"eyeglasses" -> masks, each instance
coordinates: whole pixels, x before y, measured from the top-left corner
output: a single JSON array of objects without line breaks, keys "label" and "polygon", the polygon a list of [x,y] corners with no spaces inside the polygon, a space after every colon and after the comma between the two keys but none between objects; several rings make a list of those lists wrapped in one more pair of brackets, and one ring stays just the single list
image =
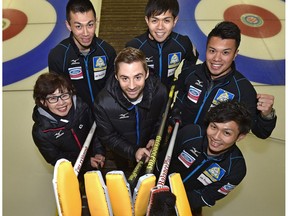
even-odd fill
[{"label": "eyeglasses", "polygon": [[64,93],[58,96],[54,96],[48,97],[46,99],[49,103],[54,104],[52,103],[57,103],[60,97],[62,101],[67,100],[71,97],[71,93]]}]

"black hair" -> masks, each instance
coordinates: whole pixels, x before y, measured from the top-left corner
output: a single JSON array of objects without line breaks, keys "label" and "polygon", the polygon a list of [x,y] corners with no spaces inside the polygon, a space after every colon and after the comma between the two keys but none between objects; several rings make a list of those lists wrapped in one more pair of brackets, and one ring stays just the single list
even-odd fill
[{"label": "black hair", "polygon": [[224,21],[217,24],[208,35],[207,40],[207,44],[206,44],[207,46],[211,38],[212,37],[219,37],[223,39],[234,39],[236,44],[236,48],[237,50],[239,46],[241,41],[241,31],[238,26],[234,23],[229,21]]},{"label": "black hair", "polygon": [[177,0],[148,0],[145,10],[145,16],[147,16],[149,18],[153,16],[157,16],[168,11],[169,11],[173,14],[172,15],[174,18],[178,16],[179,10],[179,5]]},{"label": "black hair", "polygon": [[225,123],[231,121],[235,121],[237,124],[239,128],[239,134],[246,134],[250,131],[252,123],[252,119],[251,114],[247,108],[244,104],[237,101],[228,101],[230,100],[221,102],[216,106],[211,108],[204,118],[204,124],[206,127],[212,122],[221,123]]},{"label": "black hair", "polygon": [[69,92],[73,95],[77,92],[76,91],[71,81],[65,77],[54,72],[47,72],[43,74],[42,74],[38,77],[34,86],[33,95],[33,97],[37,106],[43,107],[43,105],[41,101],[46,99],[47,95],[54,93],[58,88],[61,93],[64,93],[64,91],[68,91]]},{"label": "black hair", "polygon": [[66,6],[66,19],[69,23],[70,19],[70,12],[77,13],[77,12],[84,13],[92,10],[93,13],[96,20],[96,12],[93,5],[90,0],[69,0],[69,1]]}]

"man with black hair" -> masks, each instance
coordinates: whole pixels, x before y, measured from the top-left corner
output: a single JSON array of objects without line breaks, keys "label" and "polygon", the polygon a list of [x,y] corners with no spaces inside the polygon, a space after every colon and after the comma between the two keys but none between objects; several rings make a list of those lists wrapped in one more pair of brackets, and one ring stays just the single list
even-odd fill
[{"label": "man with black hair", "polygon": [[[205,116],[203,128],[198,125],[192,124],[185,126],[178,132],[168,174],[176,172],[180,173],[187,195],[193,215],[194,216],[202,215],[202,206],[214,206],[216,201],[222,199],[238,185],[242,181],[246,174],[246,167],[245,160],[241,152],[236,143],[243,139],[250,130],[252,122],[251,114],[244,104],[234,101],[225,101],[220,103],[216,106],[211,108],[209,112]],[[156,176],[160,171],[165,155],[165,150],[159,154],[159,158],[156,164]]]},{"label": "man with black hair", "polygon": [[266,94],[257,94],[253,86],[247,78],[237,71],[234,60],[238,53],[238,49],[241,39],[241,33],[239,27],[231,21],[223,21],[215,26],[215,27],[208,35],[206,49],[206,60],[203,64],[193,65],[183,68],[178,78],[177,85],[178,94],[173,108],[172,115],[177,115],[181,114],[182,125],[184,126],[191,123],[196,124],[203,125],[203,120],[205,115],[210,109],[218,104],[222,101],[233,100],[245,103],[252,114],[253,119],[252,132],[258,137],[264,139],[270,136],[276,124],[276,116],[273,108],[274,100],[274,96]]},{"label": "man with black hair", "polygon": [[145,18],[148,28],[147,32],[134,38],[126,44],[126,47],[133,47],[141,50],[145,53],[148,66],[151,68],[150,72],[160,77],[163,84],[169,89],[171,86],[174,79],[176,70],[180,64],[182,60],[184,60],[183,67],[191,64],[195,64],[199,55],[195,47],[191,42],[188,36],[184,36],[172,31],[178,21],[179,5],[177,0],[148,0],[145,10]]},{"label": "man with black hair", "polygon": [[95,97],[105,85],[107,78],[112,74],[114,69],[113,65],[116,53],[113,47],[95,35],[96,25],[96,13],[92,3],[88,0],[71,0],[67,3],[66,10],[66,27],[71,32],[69,38],[66,38],[50,51],[48,61],[49,70],[64,75],[72,80],[77,92],[75,93],[79,96],[92,108]]}]

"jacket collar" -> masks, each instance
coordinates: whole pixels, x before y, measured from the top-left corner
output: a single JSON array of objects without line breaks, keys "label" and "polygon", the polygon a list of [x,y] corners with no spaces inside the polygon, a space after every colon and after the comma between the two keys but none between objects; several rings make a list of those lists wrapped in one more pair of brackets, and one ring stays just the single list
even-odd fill
[{"label": "jacket collar", "polygon": [[233,76],[235,74],[236,68],[234,60],[232,63],[230,72],[229,72],[223,76],[220,77],[212,80],[211,77],[210,71],[209,70],[206,64],[206,61],[202,63],[202,67],[201,71],[204,71],[204,73],[206,77],[209,81],[213,81],[215,83],[222,83],[226,81],[230,80],[231,76]]},{"label": "jacket collar", "polygon": [[[51,123],[58,124],[60,123],[59,120],[62,117],[57,116],[49,111],[50,110],[45,109],[41,107],[35,106],[33,114],[33,120],[36,121],[41,121],[41,118],[43,121],[43,117],[46,117]],[[74,109],[72,113],[71,110],[68,115],[74,115],[74,114],[76,111],[77,103],[77,99],[76,95],[72,95],[73,105],[71,109]]]},{"label": "jacket collar", "polygon": [[[155,40],[150,38],[150,34],[152,38],[152,36],[149,31],[149,28],[146,32],[146,37],[149,44],[153,47],[158,49],[158,45],[161,43],[159,43]],[[172,36],[176,34],[175,32],[171,32],[171,34],[166,38],[167,39],[160,44],[162,44],[166,43],[172,39],[170,38],[174,37]]]}]

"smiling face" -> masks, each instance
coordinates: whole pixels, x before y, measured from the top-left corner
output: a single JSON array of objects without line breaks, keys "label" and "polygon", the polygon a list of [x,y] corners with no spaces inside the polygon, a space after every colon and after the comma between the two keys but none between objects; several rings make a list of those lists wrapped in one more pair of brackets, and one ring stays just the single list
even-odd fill
[{"label": "smiling face", "polygon": [[[60,91],[58,88],[54,93],[50,94],[47,95],[45,101],[42,100],[41,103],[46,107],[53,113],[59,116],[63,117],[67,115],[70,110],[72,106],[72,98],[70,97],[65,100],[62,99],[57,96],[59,96],[63,94],[68,92],[67,89],[64,89],[64,91]],[[47,98],[56,97],[54,96],[58,97],[58,101],[55,103],[49,103],[47,99]]]},{"label": "smiling face", "polygon": [[228,121],[230,122],[223,123],[219,123],[211,122],[208,126],[207,131],[206,129],[207,134],[208,142],[209,143],[207,151],[208,155],[218,155],[224,152],[238,141],[242,140],[245,136],[244,134],[239,134],[239,128],[236,122],[234,121]]},{"label": "smiling face", "polygon": [[78,12],[74,13],[71,10],[70,14],[70,18],[69,22],[67,21],[66,20],[66,25],[67,29],[73,33],[73,37],[76,44],[80,51],[87,51],[89,48],[92,42],[93,38],[95,34],[96,26],[96,18],[92,10],[90,10],[90,11],[82,13]]},{"label": "smiling face", "polygon": [[231,66],[234,60],[238,53],[238,51],[236,47],[236,43],[234,39],[223,39],[219,37],[211,37],[207,45],[206,54],[206,64],[210,72],[212,80],[223,76],[227,74],[231,70]]},{"label": "smiling face", "polygon": [[164,42],[171,33],[177,22],[178,18],[179,17],[175,17],[175,19],[170,11],[166,11],[166,12],[156,16],[152,16],[148,18],[147,15],[145,18],[147,25],[149,29],[149,35],[150,39],[153,39],[160,43]]},{"label": "smiling face", "polygon": [[145,84],[145,81],[149,74],[148,72],[146,73],[143,67],[143,65],[140,61],[136,61],[129,64],[123,62],[119,63],[119,68],[116,75],[115,76],[119,83],[124,95],[131,101],[135,101],[136,100],[142,95]]}]

